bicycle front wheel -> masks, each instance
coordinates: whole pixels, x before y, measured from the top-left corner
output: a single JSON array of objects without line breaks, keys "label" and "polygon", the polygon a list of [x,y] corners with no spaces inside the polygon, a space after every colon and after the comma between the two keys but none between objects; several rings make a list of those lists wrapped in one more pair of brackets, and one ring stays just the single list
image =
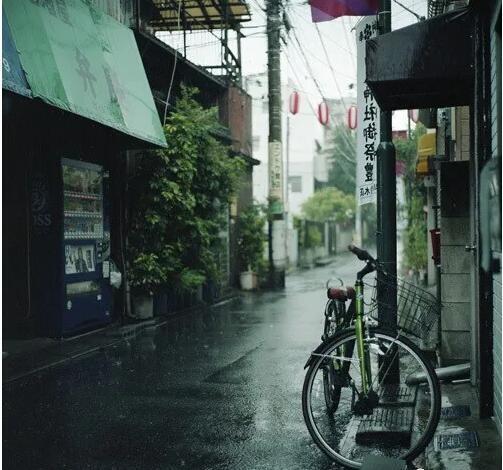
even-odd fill
[{"label": "bicycle front wheel", "polygon": [[[366,456],[377,455],[403,459],[410,462],[422,452],[431,440],[439,420],[441,399],[439,383],[432,365],[419,348],[407,338],[381,328],[372,328],[366,341],[370,361],[372,389],[375,394],[371,404],[365,402],[359,359],[355,347],[356,335],[354,329],[344,330],[338,334],[313,356],[304,383],[302,401],[305,422],[314,441],[331,459],[349,468],[359,468]],[[325,398],[326,371],[327,363],[335,360],[342,361],[347,365],[337,371],[337,384],[342,384],[336,410],[328,410]],[[344,357],[340,357],[340,351],[350,351]]]}]

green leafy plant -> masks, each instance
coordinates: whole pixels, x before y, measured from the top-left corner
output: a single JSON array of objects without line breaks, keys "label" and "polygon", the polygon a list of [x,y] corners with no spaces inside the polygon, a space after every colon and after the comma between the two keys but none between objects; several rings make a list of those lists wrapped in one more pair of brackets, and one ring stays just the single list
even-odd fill
[{"label": "green leafy plant", "polygon": [[174,110],[168,117],[164,130],[168,147],[162,150],[145,153],[139,160],[135,174],[130,183],[131,202],[130,231],[128,252],[129,274],[132,287],[143,292],[152,292],[167,286],[183,291],[192,290],[208,279],[218,279],[215,253],[219,240],[218,236],[230,197],[235,193],[244,164],[242,160],[230,157],[227,147],[216,137],[222,130],[215,108],[205,109],[195,99],[196,89],[183,88]]},{"label": "green leafy plant", "polygon": [[252,204],[239,214],[238,225],[238,245],[241,271],[250,270],[257,272],[263,270],[264,258],[264,229],[267,218],[263,206],[258,204]]},{"label": "green leafy plant", "polygon": [[426,269],[427,265],[427,228],[423,210],[424,204],[424,197],[420,191],[416,191],[411,197],[408,209],[409,217],[409,224],[406,231],[405,249],[405,258],[408,267],[416,271]]},{"label": "green leafy plant", "polygon": [[355,198],[353,194],[346,194],[335,188],[325,188],[316,192],[306,201],[302,204],[302,212],[304,217],[309,220],[317,222],[324,222],[330,220],[343,224],[348,224],[353,222],[356,208],[355,203]]}]

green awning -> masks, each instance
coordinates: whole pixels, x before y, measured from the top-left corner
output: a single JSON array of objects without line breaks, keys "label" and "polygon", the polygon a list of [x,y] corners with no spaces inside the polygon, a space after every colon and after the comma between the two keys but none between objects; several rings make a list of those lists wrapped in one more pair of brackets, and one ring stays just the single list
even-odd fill
[{"label": "green awning", "polygon": [[163,131],[132,31],[84,0],[4,0],[3,4],[20,60],[33,95],[52,105],[104,124],[125,133],[160,146],[167,146]]},{"label": "green awning", "polygon": [[3,13],[2,22],[2,60],[3,64],[2,83],[2,88],[27,97],[31,97],[31,95],[25,75],[22,69],[17,51],[13,43],[9,26]]}]

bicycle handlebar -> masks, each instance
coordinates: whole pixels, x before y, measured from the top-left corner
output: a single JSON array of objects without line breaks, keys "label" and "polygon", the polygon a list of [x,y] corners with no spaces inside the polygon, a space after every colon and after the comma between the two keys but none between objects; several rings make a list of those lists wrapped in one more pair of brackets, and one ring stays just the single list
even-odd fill
[{"label": "bicycle handlebar", "polygon": [[366,251],[351,244],[351,245],[348,246],[348,250],[353,253],[361,260],[375,263],[376,260]]}]

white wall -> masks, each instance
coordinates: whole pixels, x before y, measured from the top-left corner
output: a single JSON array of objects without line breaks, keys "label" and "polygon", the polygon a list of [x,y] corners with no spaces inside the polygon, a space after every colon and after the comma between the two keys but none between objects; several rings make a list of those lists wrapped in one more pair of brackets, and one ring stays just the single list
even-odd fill
[{"label": "white wall", "polygon": [[294,215],[299,215],[301,212],[301,206],[314,192],[314,180],[313,163],[308,161],[304,162],[290,162],[290,176],[293,177],[297,176],[301,178],[301,192],[294,192],[292,187],[290,184],[289,198],[288,202],[289,208],[289,214]]}]

